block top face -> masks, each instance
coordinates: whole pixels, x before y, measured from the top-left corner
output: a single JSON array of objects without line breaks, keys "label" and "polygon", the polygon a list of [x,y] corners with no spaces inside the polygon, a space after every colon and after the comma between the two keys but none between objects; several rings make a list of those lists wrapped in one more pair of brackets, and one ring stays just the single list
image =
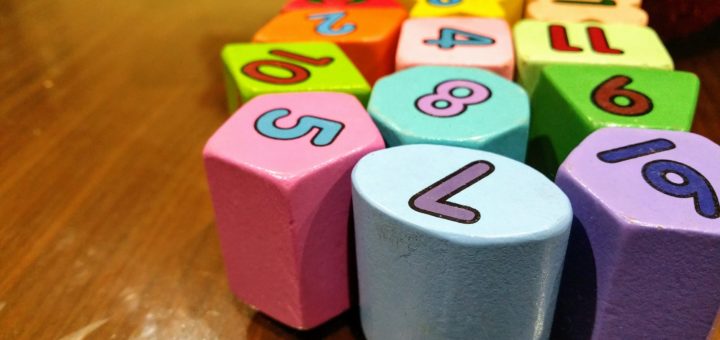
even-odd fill
[{"label": "block top face", "polygon": [[512,39],[508,24],[504,20],[498,19],[468,18],[420,18],[405,20],[398,46],[398,51],[412,60],[415,65],[434,65],[477,66],[482,64],[493,65],[513,62],[514,54]]},{"label": "block top face", "polygon": [[562,191],[538,172],[524,164],[496,154],[476,150],[440,145],[405,145],[371,153],[362,158],[353,171],[352,179],[355,192],[377,209],[406,225],[435,234],[442,238],[462,243],[482,244],[519,242],[549,238],[566,231],[573,216],[569,201]]},{"label": "block top face", "polygon": [[437,66],[421,66],[404,70],[383,78],[375,84],[367,110],[381,126],[397,130],[425,143],[452,144],[460,140],[479,140],[488,139],[505,133],[520,126],[528,124],[530,115],[527,95],[521,87],[489,71],[473,68]]},{"label": "block top face", "polygon": [[305,43],[242,43],[226,45],[223,49],[221,55],[227,69],[241,90],[246,89],[252,92],[289,92],[315,90],[319,91],[332,89],[338,92],[342,89],[362,91],[369,91],[369,85],[354,65],[338,46],[329,42],[307,42]]},{"label": "block top face", "polygon": [[467,16],[490,17],[498,18],[506,15],[505,11],[498,1],[476,0],[418,0],[411,10],[410,17],[429,17],[452,16]]},{"label": "block top face", "polygon": [[689,131],[692,125],[700,86],[699,79],[693,73],[641,68],[606,66],[563,65],[552,65],[543,68],[543,75],[576,111],[581,113],[581,118],[596,129],[610,125],[617,126],[637,127]]},{"label": "block top face", "polygon": [[525,17],[544,21],[563,20],[577,22],[586,22],[590,21],[603,22],[611,22],[624,23],[643,26],[647,25],[648,20],[648,16],[646,12],[640,8],[641,1],[633,0],[619,0],[581,1],[573,0],[562,1],[552,0],[535,0],[528,2],[525,13]]},{"label": "block top face", "polygon": [[283,13],[275,17],[258,31],[252,39],[257,42],[297,41],[325,40],[339,43],[360,42],[379,42],[396,33],[407,15],[404,9],[392,8],[349,8],[347,9],[321,9],[299,10]]},{"label": "block top face", "polygon": [[205,147],[204,156],[217,158],[232,164],[280,179],[289,179],[301,176],[332,164],[336,160],[360,152],[364,153],[383,147],[382,137],[359,101],[353,96],[341,93],[319,92],[275,94],[259,96],[248,102],[229,118],[211,138]]},{"label": "block top face", "polygon": [[687,132],[626,128],[606,128],[597,131],[586,138],[569,156],[559,169],[558,176],[576,183],[626,225],[642,228],[655,228],[710,233],[720,236],[720,211],[716,188],[720,187],[720,147],[704,137]]},{"label": "block top face", "polygon": [[371,8],[378,7],[391,7],[402,8],[402,5],[394,0],[324,0],[320,1],[316,0],[291,0],[282,9],[283,12],[295,10],[308,9],[324,9],[347,8],[362,8],[367,7]]}]

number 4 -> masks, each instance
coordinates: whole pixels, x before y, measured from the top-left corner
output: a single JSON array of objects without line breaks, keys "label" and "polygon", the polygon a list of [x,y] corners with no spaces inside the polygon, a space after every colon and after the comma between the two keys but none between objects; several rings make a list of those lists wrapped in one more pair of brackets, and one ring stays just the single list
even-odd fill
[{"label": "number 4", "polygon": [[[436,45],[441,49],[451,49],[458,45],[462,46],[473,45],[477,46],[484,45],[491,45],[495,43],[495,40],[489,37],[465,31],[449,28],[441,28],[439,32],[439,39],[429,39],[424,41],[425,44],[432,45]],[[462,37],[465,39],[458,39],[458,37]]]}]

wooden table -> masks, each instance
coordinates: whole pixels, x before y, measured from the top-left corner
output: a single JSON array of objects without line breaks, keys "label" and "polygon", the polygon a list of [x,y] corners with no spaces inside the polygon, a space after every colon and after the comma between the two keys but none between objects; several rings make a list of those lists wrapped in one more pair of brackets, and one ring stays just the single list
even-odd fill
[{"label": "wooden table", "polygon": [[[239,339],[319,337],[342,338],[361,337],[356,312],[350,312],[309,334],[292,331],[257,313],[234,299],[227,286],[200,154],[206,139],[227,119],[219,52],[224,43],[249,40],[254,31],[277,12],[283,1],[176,1],[3,0],[0,7],[0,183],[0,339],[54,339],[70,336],[98,339],[153,338],[208,338]],[[695,130],[720,143],[720,52],[717,28],[693,41],[672,45],[678,68],[699,73],[703,83]]]}]

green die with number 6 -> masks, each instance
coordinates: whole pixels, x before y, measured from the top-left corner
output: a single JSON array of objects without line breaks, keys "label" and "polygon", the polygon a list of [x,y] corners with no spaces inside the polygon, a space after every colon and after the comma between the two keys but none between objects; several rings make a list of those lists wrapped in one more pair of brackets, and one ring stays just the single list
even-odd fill
[{"label": "green die with number 6", "polygon": [[642,68],[608,66],[554,65],[544,68],[531,101],[532,109],[528,163],[549,176],[554,176],[559,165],[582,140],[596,130],[606,127],[632,127],[654,129],[689,131],[692,125],[700,86],[699,79],[693,73]]},{"label": "green die with number 6", "polygon": [[225,45],[221,54],[225,69],[224,73],[228,100],[228,109],[232,113],[242,104],[259,95],[272,93],[324,91],[329,92],[342,92],[356,96],[363,104],[367,103],[370,91],[369,84],[351,61],[336,44],[328,42],[306,42],[304,43],[242,43]]}]

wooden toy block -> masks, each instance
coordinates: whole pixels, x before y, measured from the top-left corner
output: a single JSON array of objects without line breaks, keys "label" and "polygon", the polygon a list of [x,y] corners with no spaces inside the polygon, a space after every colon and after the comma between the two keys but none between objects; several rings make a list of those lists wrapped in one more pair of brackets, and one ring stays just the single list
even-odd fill
[{"label": "wooden toy block", "polygon": [[396,60],[396,70],[422,65],[438,65],[476,67],[490,70],[512,81],[514,70],[514,53],[511,33],[508,25],[504,20],[498,19],[464,18],[418,18],[405,21],[400,36]]},{"label": "wooden toy block", "polygon": [[412,8],[410,12],[410,17],[447,17],[470,16],[480,17],[501,18],[505,18],[505,11],[498,1],[492,0],[418,0]]},{"label": "wooden toy block", "polygon": [[577,64],[600,65],[633,66],[671,70],[674,68],[672,59],[657,35],[652,29],[633,25],[588,23],[555,23],[530,20],[523,20],[513,27],[513,31],[519,80],[529,93],[533,92],[542,68],[554,64]]},{"label": "wooden toy block", "polygon": [[452,145],[494,152],[522,161],[525,157],[527,146],[530,115],[528,97],[521,87],[497,75],[485,70],[469,68],[434,66],[423,66],[403,70],[378,81],[372,92],[368,109],[389,147],[406,144],[437,144]]},{"label": "wooden toy block", "polygon": [[708,335],[720,303],[720,208],[716,190],[720,185],[720,147],[704,137],[687,132],[626,128],[606,128],[593,133],[574,150],[560,168],[556,181],[571,200],[576,222],[571,233],[553,333],[555,339],[703,339]]},{"label": "wooden toy block", "polygon": [[569,200],[552,182],[526,165],[496,154],[463,148],[437,145],[407,145],[372,153],[361,159],[352,175],[361,322],[365,335],[371,339],[548,339],[572,215]]},{"label": "wooden toy block", "polygon": [[229,111],[233,112],[243,103],[259,95],[273,93],[320,91],[329,91],[349,93],[356,96],[361,102],[366,103],[370,92],[370,86],[341,49],[334,44],[326,42],[310,42],[308,43],[279,43],[271,44],[243,43],[226,45],[221,54],[225,69],[224,73],[227,93]]},{"label": "wooden toy block", "polygon": [[339,45],[371,84],[380,77],[393,72],[396,46],[401,25],[407,14],[404,9],[387,8],[353,8],[338,10],[298,10],[281,14],[273,19],[259,30],[252,40],[259,42],[312,41],[320,40],[334,42]]},{"label": "wooden toy block", "polygon": [[533,0],[528,3],[525,13],[526,18],[544,21],[554,21],[585,22],[589,21],[607,23],[621,23],[646,26],[648,22],[648,15],[640,6],[641,0],[568,0],[564,1],[558,0]]},{"label": "wooden toy block", "polygon": [[263,95],[248,102],[214,134],[205,147],[204,160],[217,221],[223,255],[231,289],[239,299],[288,326],[300,329],[312,328],[348,309],[350,305],[348,274],[348,223],[350,219],[351,191],[350,171],[359,159],[367,153],[384,147],[381,136],[360,102],[353,96],[340,93],[310,92]]},{"label": "wooden toy block", "polygon": [[569,65],[557,65],[545,67],[531,101],[532,111],[528,164],[552,176],[570,151],[592,132],[604,127],[637,127],[657,129],[689,131],[692,125],[700,86],[698,78],[693,73],[625,67]]},{"label": "wooden toy block", "polygon": [[282,9],[282,12],[286,12],[295,10],[312,9],[318,9],[322,10],[327,9],[364,8],[382,8],[386,7],[403,8],[403,6],[394,0],[289,0]]}]

